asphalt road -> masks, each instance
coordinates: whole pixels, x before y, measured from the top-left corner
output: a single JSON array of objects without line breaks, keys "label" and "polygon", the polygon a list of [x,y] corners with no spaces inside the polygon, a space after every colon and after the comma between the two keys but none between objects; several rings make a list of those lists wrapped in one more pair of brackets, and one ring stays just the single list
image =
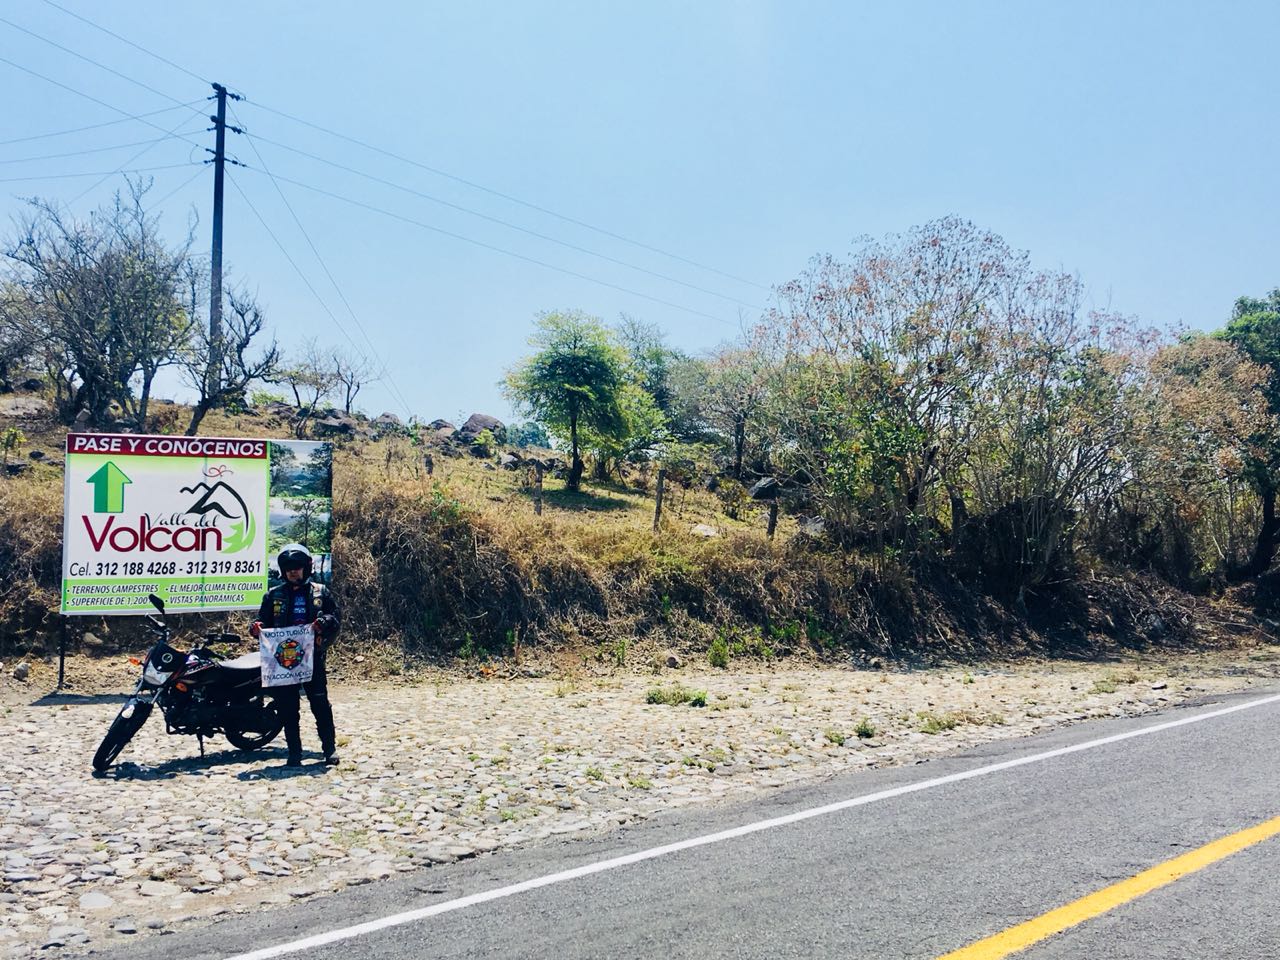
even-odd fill
[{"label": "asphalt road", "polygon": [[[292,954],[307,960],[496,957],[617,958],[933,958],[985,938],[1223,837],[1280,815],[1280,702],[932,787],[557,883]],[[223,958],[822,805],[914,784],[1259,699],[1260,691],[1154,717],[1080,725],[1040,737],[1001,743],[914,767],[862,772],[749,803],[675,814],[598,839],[549,843],[411,874],[273,911],[128,944],[104,955],[123,958]],[[1280,958],[1280,837],[1270,838],[1028,948],[1018,958],[1230,958],[1244,960]]]}]

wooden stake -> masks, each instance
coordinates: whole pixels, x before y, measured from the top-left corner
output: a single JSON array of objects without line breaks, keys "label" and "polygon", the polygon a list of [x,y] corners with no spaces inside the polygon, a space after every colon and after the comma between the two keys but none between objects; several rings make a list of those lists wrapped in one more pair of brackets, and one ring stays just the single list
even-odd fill
[{"label": "wooden stake", "polygon": [[659,530],[660,521],[662,510],[664,493],[665,477],[666,472],[665,468],[660,468],[657,475],[655,511],[653,525],[653,532],[656,534]]}]

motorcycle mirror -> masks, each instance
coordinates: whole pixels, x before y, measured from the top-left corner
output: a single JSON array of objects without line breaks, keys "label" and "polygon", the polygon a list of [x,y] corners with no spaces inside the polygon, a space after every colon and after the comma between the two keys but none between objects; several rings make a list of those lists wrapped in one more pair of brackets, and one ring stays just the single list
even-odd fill
[{"label": "motorcycle mirror", "polygon": [[152,605],[163,615],[165,612],[165,606],[163,600],[152,592],[148,598]]}]

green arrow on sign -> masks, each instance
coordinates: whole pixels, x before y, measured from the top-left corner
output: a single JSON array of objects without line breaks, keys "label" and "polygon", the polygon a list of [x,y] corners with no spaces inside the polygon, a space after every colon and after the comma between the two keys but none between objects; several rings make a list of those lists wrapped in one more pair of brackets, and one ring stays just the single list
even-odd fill
[{"label": "green arrow on sign", "polygon": [[108,461],[86,481],[95,486],[94,501],[94,513],[122,513],[124,503],[124,485],[132,482],[113,462]]}]

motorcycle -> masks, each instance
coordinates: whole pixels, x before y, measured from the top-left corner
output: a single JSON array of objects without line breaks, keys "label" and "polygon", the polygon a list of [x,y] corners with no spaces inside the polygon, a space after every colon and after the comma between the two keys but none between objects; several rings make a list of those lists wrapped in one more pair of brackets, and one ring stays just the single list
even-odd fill
[{"label": "motorcycle", "polygon": [[212,643],[237,643],[240,638],[233,634],[209,634],[187,655],[169,645],[170,631],[164,620],[164,602],[154,595],[149,598],[161,616],[150,615],[146,618],[157,639],[144,658],[130,658],[130,662],[143,668],[135,690],[112,723],[91,762],[96,772],[106,771],[145,722],[156,704],[161,708],[168,734],[196,735],[204,756],[204,739],[222,733],[232,745],[244,751],[253,751],[266,746],[279,734],[284,724],[270,691],[264,691],[261,682],[260,653],[254,652],[230,660],[210,649]]}]

